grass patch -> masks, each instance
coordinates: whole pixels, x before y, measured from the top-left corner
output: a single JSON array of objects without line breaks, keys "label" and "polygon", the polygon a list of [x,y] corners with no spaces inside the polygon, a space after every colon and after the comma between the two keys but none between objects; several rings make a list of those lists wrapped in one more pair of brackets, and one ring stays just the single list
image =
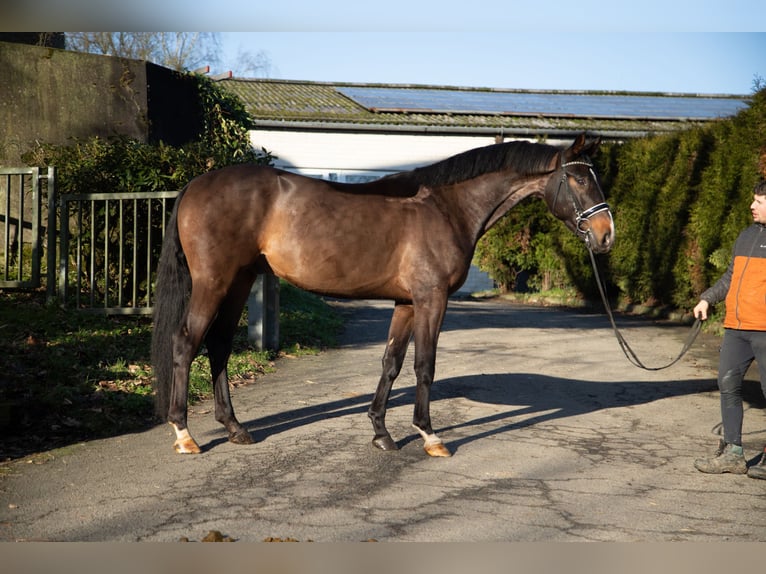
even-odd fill
[{"label": "grass patch", "polygon": [[[120,316],[106,317],[45,304],[44,293],[0,292],[0,431],[4,437],[0,445],[0,461],[85,440],[141,430],[154,424],[150,358],[151,320],[146,317]],[[280,297],[280,332],[283,351],[291,354],[316,353],[323,348],[334,346],[342,323],[340,316],[320,298],[282,283]],[[247,316],[245,311],[235,336],[233,352],[229,362],[229,376],[233,385],[248,384],[275,368],[276,353],[256,351],[247,339]],[[192,365],[190,381],[190,401],[195,402],[212,394],[208,362],[203,349]]]},{"label": "grass patch", "polygon": [[339,314],[331,310],[323,300],[310,293],[296,288],[285,282],[280,282],[280,345],[283,350],[292,354],[315,354],[318,349],[337,346],[337,336],[342,328],[343,322]]}]

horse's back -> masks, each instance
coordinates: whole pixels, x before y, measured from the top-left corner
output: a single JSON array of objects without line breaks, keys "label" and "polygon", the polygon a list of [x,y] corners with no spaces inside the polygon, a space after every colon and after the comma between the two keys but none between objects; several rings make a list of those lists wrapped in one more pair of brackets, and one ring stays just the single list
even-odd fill
[{"label": "horse's back", "polygon": [[189,183],[179,206],[179,222],[186,218],[203,219],[215,226],[222,217],[232,223],[241,224],[240,220],[249,214],[261,218],[283,191],[286,183],[281,179],[289,173],[270,166],[251,164],[241,164],[226,167],[200,175]]},{"label": "horse's back", "polygon": [[252,164],[238,164],[211,171],[198,176],[191,181],[187,188],[186,196],[193,195],[208,196],[212,194],[219,197],[223,194],[228,193],[246,191],[251,192],[259,190],[266,190],[272,186],[281,173],[286,173],[271,166]]},{"label": "horse's back", "polygon": [[272,254],[276,257],[288,251],[292,256],[331,242],[353,243],[356,235],[355,229],[369,230],[378,227],[386,202],[397,200],[383,196],[349,193],[335,189],[329,182],[292,173],[269,166],[242,164],[228,167],[206,173],[191,181],[180,201],[178,212],[178,229],[185,252],[211,250],[216,246],[226,246],[227,250],[243,253],[239,263],[250,264],[248,253]]}]

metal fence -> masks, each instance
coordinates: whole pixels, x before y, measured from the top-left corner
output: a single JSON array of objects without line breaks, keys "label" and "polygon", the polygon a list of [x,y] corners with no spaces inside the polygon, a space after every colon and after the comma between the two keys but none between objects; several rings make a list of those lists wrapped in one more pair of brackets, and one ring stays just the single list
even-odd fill
[{"label": "metal fence", "polygon": [[59,197],[60,218],[59,229],[60,236],[58,294],[60,301],[68,306],[111,314],[151,314],[153,301],[153,286],[166,223],[178,191],[157,192],[66,194]]},{"label": "metal fence", "polygon": [[[35,289],[41,287],[41,272],[45,272],[48,299],[58,298],[60,305],[90,312],[125,315],[150,315],[153,310],[156,271],[167,222],[179,191],[65,194],[57,197],[55,186],[55,168],[51,167],[43,174],[39,168],[0,168],[0,222],[3,226],[0,244],[3,248],[0,273],[0,288]],[[273,275],[259,277],[252,289],[248,304],[248,336],[258,349],[277,349],[279,344],[279,282]],[[46,226],[41,225],[42,218],[48,222]],[[43,248],[47,253],[43,262]],[[42,201],[47,194],[47,204]]]},{"label": "metal fence", "polygon": [[[34,289],[40,287],[43,264],[43,240],[48,229],[55,228],[55,219],[51,219],[50,214],[55,214],[55,209],[50,209],[55,196],[55,168],[51,167],[43,170],[37,167],[0,167],[0,247],[2,251],[0,262],[0,288]],[[46,194],[49,201],[47,226],[42,226],[43,198]],[[55,241],[52,254],[48,248],[48,271],[55,265]]]},{"label": "metal fence", "polygon": [[[167,220],[179,191],[158,192],[74,194],[63,195],[59,198],[60,224],[58,296],[62,304],[84,310],[109,314],[151,314],[153,309],[153,287]],[[248,338],[260,349],[277,349],[279,345],[279,282],[272,274],[259,277],[252,289],[248,302]]]}]

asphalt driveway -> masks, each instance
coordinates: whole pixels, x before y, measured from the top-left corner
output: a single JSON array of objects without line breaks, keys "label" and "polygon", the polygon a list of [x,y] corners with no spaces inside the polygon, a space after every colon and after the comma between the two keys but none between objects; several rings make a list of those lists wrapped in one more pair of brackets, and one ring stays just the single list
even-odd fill
[{"label": "asphalt driveway", "polygon": [[[366,414],[377,380],[392,304],[368,302],[338,303],[350,319],[342,347],[311,357],[280,359],[277,372],[232,392],[235,409],[258,443],[246,447],[228,443],[207,402],[193,407],[189,427],[204,450],[200,456],[175,455],[171,428],[163,424],[145,432],[74,445],[7,464],[0,478],[0,541],[156,541],[199,540],[214,529],[235,540],[290,539],[321,542],[390,541],[766,541],[766,482],[733,475],[709,476],[693,470],[693,459],[716,448],[719,416],[715,375],[717,339],[702,336],[687,356],[668,370],[644,372],[625,360],[604,314],[514,304],[503,300],[473,301],[451,301],[440,341],[432,406],[433,426],[455,455],[445,459],[429,459],[410,424],[414,387],[412,351],[392,394],[386,423],[402,450],[382,453],[371,446],[372,431]],[[622,332],[647,366],[666,364],[680,349],[689,328],[620,317]],[[745,454],[754,458],[766,442],[763,400],[754,382],[750,382],[744,432]]]}]

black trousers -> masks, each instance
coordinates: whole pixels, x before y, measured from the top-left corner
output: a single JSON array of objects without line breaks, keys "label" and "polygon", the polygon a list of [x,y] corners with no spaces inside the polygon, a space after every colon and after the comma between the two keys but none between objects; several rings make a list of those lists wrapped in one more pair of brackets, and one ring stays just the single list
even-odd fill
[{"label": "black trousers", "polygon": [[725,442],[729,444],[742,445],[743,410],[742,387],[744,376],[754,359],[758,363],[762,391],[766,397],[766,331],[745,331],[726,328],[720,352],[718,379],[718,385],[720,392],[721,412]]}]

